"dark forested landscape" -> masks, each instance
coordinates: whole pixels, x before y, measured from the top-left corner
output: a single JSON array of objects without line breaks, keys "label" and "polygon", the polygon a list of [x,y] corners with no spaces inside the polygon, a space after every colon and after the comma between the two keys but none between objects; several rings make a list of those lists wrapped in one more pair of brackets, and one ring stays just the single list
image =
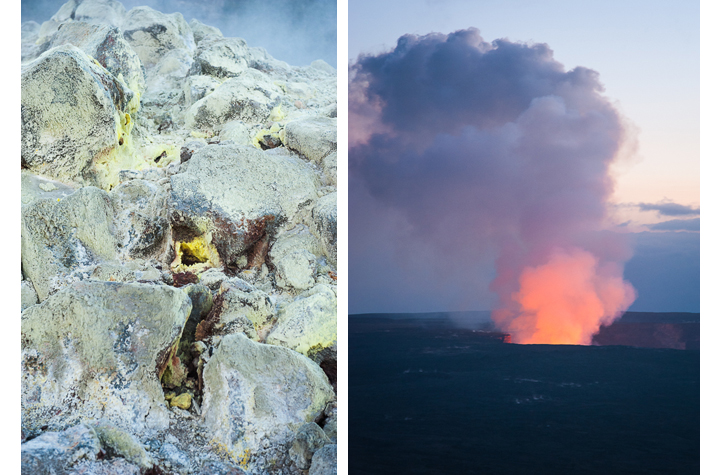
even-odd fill
[{"label": "dark forested landscape", "polygon": [[700,399],[699,314],[655,314],[631,312],[596,336],[593,346],[557,345],[519,345],[506,343],[506,334],[493,332],[484,312],[452,314],[385,314],[351,315],[349,321],[349,473],[353,474],[431,473],[536,474],[676,474],[699,473],[700,443]]}]

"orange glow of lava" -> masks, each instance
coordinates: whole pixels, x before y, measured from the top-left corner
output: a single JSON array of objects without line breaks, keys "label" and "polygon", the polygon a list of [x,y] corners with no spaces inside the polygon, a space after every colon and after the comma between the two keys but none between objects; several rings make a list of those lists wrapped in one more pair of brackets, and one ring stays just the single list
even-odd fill
[{"label": "orange glow of lava", "polygon": [[597,257],[577,247],[567,251],[559,250],[554,252],[548,262],[537,267],[526,267],[520,275],[520,291],[512,297],[520,306],[520,315],[507,324],[507,330],[513,334],[513,341],[517,343],[566,344],[590,344],[593,336],[602,324],[609,324],[621,315],[635,300],[637,294],[631,284],[623,280],[621,265],[610,263],[600,266]]}]

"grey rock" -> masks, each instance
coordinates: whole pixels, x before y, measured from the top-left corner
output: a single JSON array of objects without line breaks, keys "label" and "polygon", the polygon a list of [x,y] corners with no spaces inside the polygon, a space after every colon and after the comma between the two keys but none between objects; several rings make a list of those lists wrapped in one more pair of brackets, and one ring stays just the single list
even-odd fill
[{"label": "grey rock", "polygon": [[[145,88],[145,80],[143,67],[138,56],[125,39],[119,29],[105,24],[93,24],[82,21],[69,21],[62,24],[60,29],[47,39],[42,48],[47,49],[61,45],[70,44],[79,48],[105,68],[115,78],[119,78],[125,85],[124,91],[127,95],[128,108],[126,110],[132,113],[138,110],[140,103],[140,96]],[[79,10],[85,4],[79,4]]]},{"label": "grey rock", "polygon": [[193,104],[214,91],[220,84],[219,80],[207,75],[194,75],[186,77],[183,88],[184,100],[184,106],[189,107]]},{"label": "grey rock", "polygon": [[309,469],[314,452],[331,442],[321,427],[314,422],[309,422],[301,426],[296,433],[291,447],[289,451],[289,455],[299,469],[304,470]]},{"label": "grey rock", "polygon": [[228,279],[221,268],[211,268],[199,274],[199,280],[200,284],[204,285],[210,289],[210,290],[215,291],[219,289],[223,281]]},{"label": "grey rock", "polygon": [[248,61],[249,67],[267,73],[287,73],[292,69],[286,62],[274,59],[263,47],[249,47],[249,56]]},{"label": "grey rock", "polygon": [[160,260],[167,260],[167,253],[169,249],[169,225],[167,217],[167,205],[168,193],[164,188],[153,182],[141,179],[135,179],[120,184],[111,191],[110,195],[114,211],[114,234],[119,250],[119,256],[125,259],[156,257]]},{"label": "grey rock", "polygon": [[83,424],[80,424],[60,432],[46,432],[21,445],[21,475],[51,474],[62,475],[68,473],[70,466],[81,460],[95,460],[101,449],[100,441],[93,429]]},{"label": "grey rock", "polygon": [[221,443],[230,451],[240,457],[247,451],[251,455],[246,461],[247,471],[254,473],[268,472],[270,459],[277,464],[287,463],[289,449],[294,436],[294,428],[304,423],[313,421],[322,411],[326,404],[335,397],[325,375],[317,365],[303,356],[288,349],[253,342],[241,334],[226,335],[206,365],[203,374],[204,385],[203,414],[204,427],[213,435],[215,441]]},{"label": "grey rock", "polygon": [[97,282],[79,282],[64,288],[39,305],[28,308],[22,315],[22,428],[28,435],[35,434],[45,425],[52,429],[63,429],[79,422],[103,419],[119,428],[142,437],[168,428],[168,414],[159,380],[163,366],[176,344],[191,308],[190,298],[182,291],[168,286],[131,283]]},{"label": "grey rock", "polygon": [[22,78],[22,168],[63,181],[78,181],[107,187],[111,185],[106,169],[119,151],[121,134],[125,132],[127,96],[124,86],[82,51],[71,45],[63,45],[48,51],[33,62],[23,65]]},{"label": "grey rock", "polygon": [[112,233],[113,208],[108,193],[93,187],[84,187],[60,201],[54,201],[49,199],[39,200],[23,208],[21,226],[22,260],[22,268],[33,284],[41,302],[65,284],[75,279],[75,272],[96,264],[102,260],[112,260],[116,258],[116,243]]},{"label": "grey rock", "polygon": [[244,288],[245,286],[234,285],[234,280],[222,282],[220,289],[220,296],[221,306],[219,314],[219,324],[224,325],[225,329],[221,333],[226,334],[228,329],[233,321],[246,319],[252,331],[246,334],[253,333],[253,329],[257,331],[270,323],[275,315],[275,306],[271,298],[264,292],[248,284],[248,288]]},{"label": "grey rock", "polygon": [[323,284],[318,284],[310,290],[302,293],[299,298],[279,309],[277,324],[265,340],[269,344],[283,346],[294,350],[309,357],[314,357],[319,353],[337,344],[337,299],[335,293],[327,286]]},{"label": "grey rock", "polygon": [[217,28],[212,26],[207,25],[194,18],[190,21],[189,25],[193,33],[195,43],[199,45],[199,44],[204,38],[212,36],[219,37],[223,36],[221,31]]},{"label": "grey rock", "polygon": [[250,145],[251,141],[249,129],[242,121],[236,120],[225,123],[221,128],[219,134],[220,139],[224,141],[229,140],[233,141],[237,145]]},{"label": "grey rock", "polygon": [[316,230],[316,234],[319,236],[323,252],[327,258],[329,264],[337,269],[337,192],[332,192],[318,199],[312,211],[312,215]]},{"label": "grey rock", "polygon": [[316,284],[316,254],[320,255],[320,245],[318,239],[312,235],[306,226],[299,225],[290,230],[282,232],[278,235],[275,242],[272,246],[270,252],[271,261],[276,266],[275,279],[277,286],[286,289],[306,290]]},{"label": "grey rock", "polygon": [[333,444],[328,444],[314,453],[309,471],[309,475],[336,475],[337,471],[337,445]]},{"label": "grey rock", "polygon": [[195,55],[195,60],[200,64],[202,73],[220,78],[234,77],[248,68],[249,49],[245,40],[241,38],[225,38],[221,36],[211,36],[202,39]]},{"label": "grey rock", "polygon": [[180,13],[165,14],[146,6],[132,8],[126,13],[122,26],[124,36],[131,46],[137,53],[146,69],[152,68],[165,56],[166,52],[175,49],[183,49],[192,54],[195,49],[194,37],[190,28]]},{"label": "grey rock", "polygon": [[198,150],[184,166],[184,173],[171,176],[170,220],[175,238],[183,241],[208,233],[223,262],[231,266],[248,250],[258,243],[264,249],[264,239],[274,235],[277,227],[281,224],[295,218],[300,210],[315,201],[317,176],[307,164],[295,158],[271,156],[253,148],[233,145],[208,145]]},{"label": "grey rock", "polygon": [[283,143],[289,148],[297,151],[315,163],[320,164],[323,158],[337,149],[337,120],[324,117],[315,117],[295,120],[286,124],[283,131]]},{"label": "grey rock", "polygon": [[160,458],[168,461],[172,464],[182,468],[188,467],[190,464],[190,460],[188,456],[174,445],[168,442],[163,443],[158,455]]},{"label": "grey rock", "polygon": [[246,122],[255,123],[261,123],[269,117],[272,111],[281,102],[281,92],[264,74],[254,69],[249,68],[244,70],[236,76],[226,80],[210,94],[193,104],[185,113],[185,127],[189,129],[196,129],[206,132],[213,132],[220,129],[221,125],[232,120],[240,119]]}]

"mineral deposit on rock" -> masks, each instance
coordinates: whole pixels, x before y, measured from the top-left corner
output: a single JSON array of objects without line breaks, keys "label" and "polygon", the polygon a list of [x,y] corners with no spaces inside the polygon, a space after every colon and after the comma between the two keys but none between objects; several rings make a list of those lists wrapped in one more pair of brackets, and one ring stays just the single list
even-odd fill
[{"label": "mineral deposit on rock", "polygon": [[[283,474],[334,473],[337,414],[337,209],[336,70],[322,60],[296,67],[271,56],[266,50],[180,13],[158,11],[145,5],[127,9],[117,0],[69,0],[44,23],[26,22],[21,26],[21,228],[22,474]],[[275,31],[267,17],[263,25]]]}]

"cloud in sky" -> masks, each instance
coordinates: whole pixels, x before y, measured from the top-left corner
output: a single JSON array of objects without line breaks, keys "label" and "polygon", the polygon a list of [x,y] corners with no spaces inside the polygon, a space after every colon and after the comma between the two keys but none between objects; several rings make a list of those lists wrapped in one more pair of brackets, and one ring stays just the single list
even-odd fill
[{"label": "cloud in sky", "polygon": [[[383,282],[386,290],[368,294],[360,281],[373,271],[370,266],[386,258],[401,269],[407,269],[408,282],[436,281],[449,292],[480,296],[479,306],[495,304],[499,326],[510,330],[519,316],[532,312],[521,300],[521,276],[537,272],[549,275],[548,269],[584,269],[589,301],[599,303],[589,318],[599,321],[631,303],[634,290],[626,288],[610,302],[604,281],[621,282],[623,263],[632,254],[624,236],[604,231],[607,201],[614,188],[609,168],[628,136],[621,116],[605,97],[596,72],[581,66],[567,72],[545,44],[519,44],[500,39],[487,44],[474,27],[447,35],[403,36],[393,51],[375,56],[362,56],[351,66],[349,99],[350,115],[350,300],[353,312],[378,303],[391,306],[394,297],[406,305],[408,296],[436,293],[427,285],[408,293],[402,280]],[[517,326],[521,341],[535,333],[534,325]],[[497,302],[486,298],[483,281],[497,294]],[[395,255],[385,255],[384,247],[395,241]],[[569,264],[544,267],[561,254],[559,261]],[[584,267],[571,263],[574,258],[584,260]]]},{"label": "cloud in sky", "polygon": [[665,221],[649,226],[650,230],[661,231],[700,231],[700,218],[696,218],[692,219],[677,219]]},{"label": "cloud in sky", "polygon": [[638,206],[641,211],[657,211],[660,215],[667,216],[698,216],[700,213],[700,209],[691,206],[687,206],[668,201],[656,203],[639,203]]}]

